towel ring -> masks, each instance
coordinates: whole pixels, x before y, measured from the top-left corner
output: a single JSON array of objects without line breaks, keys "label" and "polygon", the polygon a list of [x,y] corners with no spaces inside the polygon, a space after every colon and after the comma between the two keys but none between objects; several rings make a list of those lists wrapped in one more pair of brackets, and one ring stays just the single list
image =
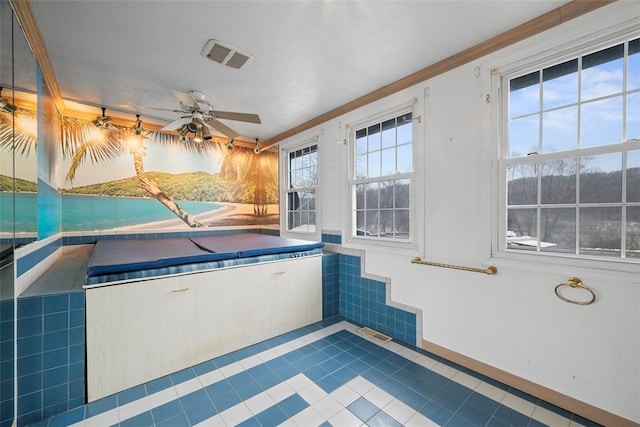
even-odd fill
[{"label": "towel ring", "polygon": [[[566,283],[561,283],[555,287],[555,293],[557,297],[566,302],[579,305],[589,305],[596,301],[596,295],[594,291],[589,287],[583,284],[581,280],[575,277],[570,277]],[[572,288],[581,288],[587,290],[591,295],[591,299],[588,301],[577,301],[571,300],[563,296],[559,292],[559,288],[564,286],[569,286]]]}]

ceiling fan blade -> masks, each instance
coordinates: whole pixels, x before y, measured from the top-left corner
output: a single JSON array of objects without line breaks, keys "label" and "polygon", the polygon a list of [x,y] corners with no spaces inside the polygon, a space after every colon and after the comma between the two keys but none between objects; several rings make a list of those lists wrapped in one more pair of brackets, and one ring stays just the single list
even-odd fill
[{"label": "ceiling fan blade", "polygon": [[161,131],[174,130],[175,130],[181,127],[182,125],[190,123],[193,119],[190,117],[183,117],[178,119],[171,122],[162,128]]},{"label": "ceiling fan blade", "polygon": [[172,91],[182,104],[192,108],[197,109],[199,108],[198,104],[194,98],[189,94],[173,90]]},{"label": "ceiling fan blade", "polygon": [[247,122],[261,124],[260,116],[256,114],[233,112],[225,111],[219,111],[215,110],[211,112],[217,117],[215,118]]},{"label": "ceiling fan blade", "polygon": [[205,120],[206,124],[207,124],[231,139],[234,139],[240,135],[235,131],[226,125],[216,119],[210,118]]}]

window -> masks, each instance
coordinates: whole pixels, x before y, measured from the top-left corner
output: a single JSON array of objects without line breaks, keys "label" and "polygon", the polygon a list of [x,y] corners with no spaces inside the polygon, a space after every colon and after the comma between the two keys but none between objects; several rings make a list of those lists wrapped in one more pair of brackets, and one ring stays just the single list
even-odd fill
[{"label": "window", "polygon": [[351,236],[366,239],[385,240],[395,242],[409,242],[411,238],[411,192],[413,165],[412,159],[413,137],[412,112],[406,112],[362,127],[357,127],[353,133],[353,157],[351,186],[352,200]]},{"label": "window", "polygon": [[568,58],[558,63],[521,74],[503,77],[506,144],[500,165],[503,195],[506,209],[501,228],[503,249],[544,253],[557,253],[606,258],[640,259],[640,40],[637,35],[596,50]]},{"label": "window", "polygon": [[317,166],[318,160],[317,143],[287,152],[287,158],[288,176],[286,206],[287,215],[286,220],[286,226],[288,231],[316,233],[316,193],[318,180],[317,175]]}]

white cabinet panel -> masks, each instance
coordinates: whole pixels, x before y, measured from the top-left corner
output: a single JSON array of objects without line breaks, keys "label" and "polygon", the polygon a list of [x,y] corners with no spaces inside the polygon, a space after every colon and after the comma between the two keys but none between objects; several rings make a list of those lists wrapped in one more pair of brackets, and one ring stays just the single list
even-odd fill
[{"label": "white cabinet panel", "polygon": [[87,309],[87,364],[88,400],[92,401],[292,330],[322,319],[322,259],[320,255],[268,263],[249,265],[193,274],[88,289],[86,293]]}]

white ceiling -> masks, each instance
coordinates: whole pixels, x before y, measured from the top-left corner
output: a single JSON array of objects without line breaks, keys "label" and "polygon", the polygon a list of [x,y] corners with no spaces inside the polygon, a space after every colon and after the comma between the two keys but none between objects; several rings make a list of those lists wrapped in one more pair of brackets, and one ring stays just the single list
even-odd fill
[{"label": "white ceiling", "polygon": [[[101,106],[138,113],[145,119],[164,124],[178,117],[177,113],[148,110],[143,107],[178,108],[178,102],[170,90],[187,91],[194,88],[204,93],[217,110],[258,113],[263,124],[224,121],[246,137],[267,139],[540,15],[565,3],[557,0],[450,1],[368,0],[255,1],[195,1],[189,0],[157,1],[105,1],[31,0],[31,6],[63,97],[93,105],[92,109],[98,116]],[[255,59],[244,71],[222,66],[200,55],[208,39],[216,39],[254,55]]]}]

